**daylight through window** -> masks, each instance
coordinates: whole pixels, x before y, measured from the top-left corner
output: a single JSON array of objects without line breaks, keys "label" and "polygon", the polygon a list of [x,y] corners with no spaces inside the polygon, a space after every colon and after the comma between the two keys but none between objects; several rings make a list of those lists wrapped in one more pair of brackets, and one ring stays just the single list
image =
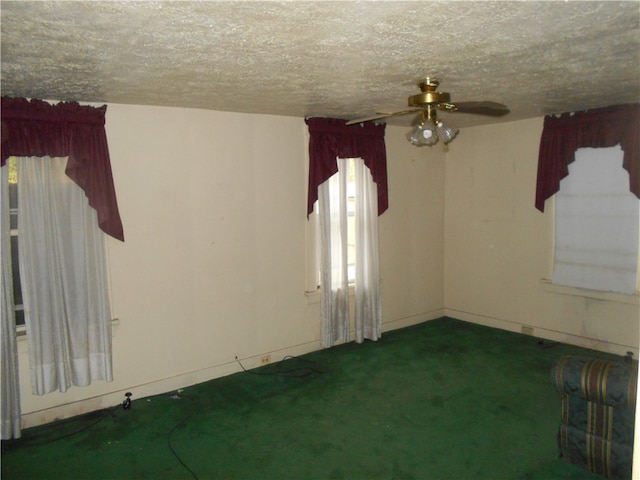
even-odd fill
[{"label": "daylight through window", "polygon": [[18,237],[19,233],[18,226],[18,177],[17,172],[16,157],[10,157],[7,162],[9,170],[8,174],[9,192],[10,226],[11,257],[12,265],[14,301],[15,318],[17,327],[25,324],[19,264],[19,254]]},{"label": "daylight through window", "polygon": [[553,283],[594,290],[633,294],[638,290],[638,258],[639,246],[640,202],[636,196],[629,191],[629,174],[622,166],[623,151],[617,146],[608,148],[584,148],[576,150],[575,159],[569,166],[569,175],[562,180],[555,201],[556,230]]}]

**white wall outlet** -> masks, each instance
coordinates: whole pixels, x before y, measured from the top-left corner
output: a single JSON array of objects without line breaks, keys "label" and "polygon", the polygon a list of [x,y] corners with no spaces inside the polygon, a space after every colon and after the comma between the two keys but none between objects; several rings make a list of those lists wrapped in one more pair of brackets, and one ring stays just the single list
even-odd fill
[{"label": "white wall outlet", "polygon": [[260,360],[259,365],[262,366],[271,363],[271,356],[269,355],[265,355],[260,358]]}]

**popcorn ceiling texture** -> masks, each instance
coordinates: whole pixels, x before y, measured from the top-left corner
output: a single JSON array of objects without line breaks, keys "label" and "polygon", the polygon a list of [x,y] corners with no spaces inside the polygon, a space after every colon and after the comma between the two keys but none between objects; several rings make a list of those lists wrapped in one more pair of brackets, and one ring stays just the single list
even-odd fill
[{"label": "popcorn ceiling texture", "polygon": [[[439,90],[450,92],[454,101],[492,100],[509,105],[512,113],[500,119],[466,114],[441,114],[461,127],[640,101],[640,2],[614,2],[480,2],[367,2],[116,2],[1,1],[1,95],[90,102],[175,106],[304,117],[311,116],[353,118],[406,108],[407,97],[418,92],[416,83],[428,75],[442,81]],[[412,115],[388,120],[391,124],[408,125]]]}]

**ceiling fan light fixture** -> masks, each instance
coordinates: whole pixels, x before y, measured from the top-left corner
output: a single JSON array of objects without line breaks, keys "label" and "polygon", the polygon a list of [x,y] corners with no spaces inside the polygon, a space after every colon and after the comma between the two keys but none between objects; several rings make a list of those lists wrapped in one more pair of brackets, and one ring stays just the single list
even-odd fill
[{"label": "ceiling fan light fixture", "polygon": [[438,141],[438,136],[436,130],[436,125],[431,120],[427,120],[420,123],[410,130],[406,135],[407,140],[412,144],[416,146],[430,146],[435,145]]},{"label": "ceiling fan light fixture", "polygon": [[459,130],[450,126],[439,120],[436,123],[436,131],[438,136],[440,140],[442,140],[445,145],[449,143],[454,140],[459,132]]},{"label": "ceiling fan light fixture", "polygon": [[451,95],[447,92],[439,92],[437,88],[440,82],[432,78],[428,77],[417,85],[422,92],[408,97],[408,105],[410,109],[393,112],[379,112],[373,116],[348,121],[345,125],[350,125],[413,113],[417,110],[420,112],[412,124],[419,123],[406,134],[407,141],[416,146],[433,146],[440,140],[443,144],[447,145],[457,137],[459,130],[448,125],[437,119],[437,110],[452,113],[459,112],[498,117],[508,114],[511,110],[505,105],[491,101],[479,101],[456,103],[451,103]]}]

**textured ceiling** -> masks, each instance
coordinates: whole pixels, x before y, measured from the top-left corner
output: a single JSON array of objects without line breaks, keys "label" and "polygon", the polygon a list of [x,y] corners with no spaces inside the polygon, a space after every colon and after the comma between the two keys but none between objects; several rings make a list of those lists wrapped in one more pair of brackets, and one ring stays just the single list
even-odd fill
[{"label": "textured ceiling", "polygon": [[[525,1],[324,2],[179,2],[1,1],[1,95],[90,102],[177,106],[304,117],[313,116],[352,118],[370,115],[379,110],[402,110],[409,95],[419,93],[415,83],[429,75],[442,81],[439,90],[450,92],[453,101],[493,100],[510,106],[511,113],[500,119],[467,114],[441,114],[460,127],[640,101],[640,3],[636,1],[543,2]],[[393,118],[389,123],[401,125],[410,123],[412,116]]]}]

